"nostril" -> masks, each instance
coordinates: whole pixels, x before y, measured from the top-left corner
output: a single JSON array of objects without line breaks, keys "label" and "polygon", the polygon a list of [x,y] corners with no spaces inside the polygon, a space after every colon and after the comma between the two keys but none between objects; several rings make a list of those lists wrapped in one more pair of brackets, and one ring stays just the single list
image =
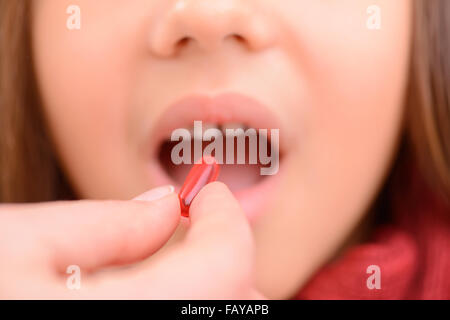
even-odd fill
[{"label": "nostril", "polygon": [[244,37],[238,34],[234,33],[233,34],[229,34],[227,38],[230,38],[237,41],[239,43],[246,43],[246,41]]},{"label": "nostril", "polygon": [[184,37],[178,41],[176,45],[177,49],[179,49],[184,47],[193,39],[190,37],[186,36]]},{"label": "nostril", "polygon": [[231,34],[231,38],[232,37],[241,42],[245,42],[244,36],[243,38],[241,35],[237,34]]},{"label": "nostril", "polygon": [[[171,49],[171,54],[176,54],[178,53],[187,47],[191,43],[196,42],[197,39],[193,37],[189,36],[185,36],[176,41],[176,42],[173,46],[172,51]],[[245,37],[244,37],[239,34],[235,33],[231,33],[226,36],[222,39],[228,40],[232,40],[240,44],[244,45],[248,45],[248,42]]]}]

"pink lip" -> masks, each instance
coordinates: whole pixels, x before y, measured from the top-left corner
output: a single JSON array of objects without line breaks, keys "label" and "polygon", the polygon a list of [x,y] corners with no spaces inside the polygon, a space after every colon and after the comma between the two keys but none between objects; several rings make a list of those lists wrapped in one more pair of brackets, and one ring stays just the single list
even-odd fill
[{"label": "pink lip", "polygon": [[[228,122],[243,123],[252,128],[259,129],[280,129],[280,154],[283,153],[283,144],[281,123],[276,116],[266,106],[254,99],[240,94],[227,93],[212,97],[204,95],[194,95],[188,96],[170,105],[160,118],[151,134],[149,142],[152,158],[157,159],[158,148],[162,142],[169,138],[174,130],[180,128],[190,128],[194,122],[200,120],[209,123],[223,123]],[[276,175],[269,176],[253,186],[234,193],[251,222],[263,213],[272,192],[276,186],[282,173],[282,165]],[[161,167],[158,161],[151,161],[150,170],[151,178],[158,184],[173,184],[178,191],[181,186],[174,182]]]}]

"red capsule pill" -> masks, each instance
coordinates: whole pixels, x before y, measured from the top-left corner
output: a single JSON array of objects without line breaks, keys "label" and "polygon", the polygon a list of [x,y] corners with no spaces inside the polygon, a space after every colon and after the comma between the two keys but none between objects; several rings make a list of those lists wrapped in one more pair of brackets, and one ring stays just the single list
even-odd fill
[{"label": "red capsule pill", "polygon": [[189,209],[192,202],[195,197],[198,193],[205,185],[209,183],[217,180],[220,171],[220,167],[215,158],[211,156],[204,156],[200,162],[194,164],[187,177],[179,193],[179,197],[181,210],[181,215],[187,217],[189,216]]}]

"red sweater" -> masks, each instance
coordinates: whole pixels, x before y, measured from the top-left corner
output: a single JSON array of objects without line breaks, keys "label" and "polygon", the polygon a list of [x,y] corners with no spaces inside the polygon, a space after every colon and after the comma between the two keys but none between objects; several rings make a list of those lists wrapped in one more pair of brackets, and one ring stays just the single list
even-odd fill
[{"label": "red sweater", "polygon": [[[422,180],[415,174],[408,185],[409,192],[398,195],[393,202],[393,218],[391,222],[376,229],[370,241],[350,249],[339,259],[321,269],[298,294],[295,298],[300,299],[450,299],[450,210],[430,192],[426,188]],[[380,266],[380,289],[368,289],[367,280],[373,274],[373,270],[367,271],[367,267],[373,265]]]}]

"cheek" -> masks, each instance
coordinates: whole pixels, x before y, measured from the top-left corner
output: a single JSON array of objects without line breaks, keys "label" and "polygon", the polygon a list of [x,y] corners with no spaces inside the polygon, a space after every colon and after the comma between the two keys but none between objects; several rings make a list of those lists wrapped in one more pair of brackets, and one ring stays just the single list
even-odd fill
[{"label": "cheek", "polygon": [[[409,5],[404,1],[378,1],[382,9],[382,30],[372,31],[366,28],[366,9],[371,3],[364,1],[348,1],[352,6],[336,6],[335,10],[329,10],[330,2],[315,2],[308,5],[308,15],[303,15],[301,19],[290,18],[297,31],[295,38],[290,45],[290,54],[296,57],[298,70],[303,79],[305,96],[290,126],[302,129],[294,152],[289,155],[284,164],[291,172],[278,196],[277,204],[271,209],[275,214],[260,223],[256,236],[259,244],[258,258],[260,286],[267,292],[273,292],[275,297],[284,296],[288,287],[294,292],[298,286],[339,247],[360,221],[377,192],[395,152],[403,115],[403,98],[408,67],[410,18]],[[264,281],[276,277],[277,281]]]},{"label": "cheek", "polygon": [[[99,13],[100,8],[104,8],[106,4],[103,0],[97,2],[75,1],[82,9],[82,22],[80,30],[69,31],[66,27],[67,16],[66,9],[72,2],[55,0],[37,2],[34,9],[33,42],[36,72],[47,119],[60,157],[73,184],[82,197],[102,198],[106,196],[119,198],[128,197],[136,192],[132,187],[127,189],[128,185],[133,186],[131,178],[126,176],[123,168],[130,164],[129,156],[135,130],[130,119],[129,95],[133,81],[133,71],[137,40],[127,34],[128,28],[117,29],[119,24],[133,28],[129,22],[111,23],[120,19],[136,16],[133,12],[129,15],[119,14],[123,8],[118,4],[107,15]],[[129,194],[123,194],[123,190],[128,190]],[[91,179],[94,175],[99,179]]]},{"label": "cheek", "polygon": [[370,5],[361,0],[360,16],[348,16],[342,12],[339,20],[347,18],[350,22],[339,24],[337,20],[327,21],[333,26],[335,38],[320,33],[321,28],[311,41],[308,70],[312,79],[309,83],[311,109],[305,109],[305,115],[308,120],[307,126],[308,138],[304,147],[305,165],[316,169],[311,182],[319,188],[324,188],[324,181],[331,194],[336,194],[335,203],[340,207],[345,207],[353,202],[356,210],[348,210],[348,212],[362,212],[361,207],[368,204],[382,179],[393,154],[400,129],[403,112],[403,95],[405,88],[408,64],[410,28],[408,7],[405,2],[399,1],[393,2],[380,1],[382,12],[382,29],[375,31],[367,29],[365,22],[368,16],[364,9]]}]

